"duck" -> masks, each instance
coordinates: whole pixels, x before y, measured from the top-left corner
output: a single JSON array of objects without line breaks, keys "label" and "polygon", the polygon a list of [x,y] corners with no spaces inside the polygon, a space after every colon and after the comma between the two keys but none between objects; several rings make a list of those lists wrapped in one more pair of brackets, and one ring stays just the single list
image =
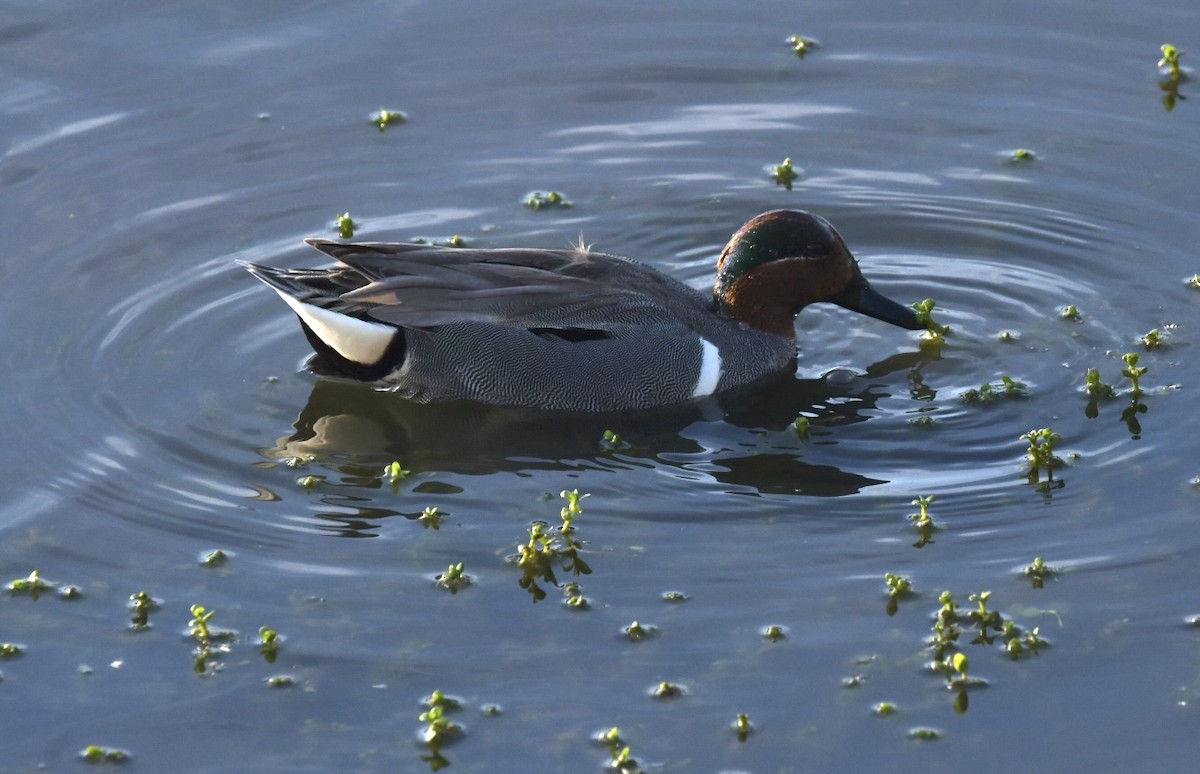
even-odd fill
[{"label": "duck", "polygon": [[711,293],[703,292],[643,262],[593,251],[581,242],[577,249],[473,248],[401,243],[347,243],[311,238],[304,241],[338,263],[324,269],[282,269],[243,261],[246,270],[274,290],[297,316],[314,353],[308,365],[316,373],[365,381],[418,403],[466,402],[573,412],[615,412],[685,403],[745,387],[795,368],[797,356],[795,316],[808,305],[824,301],[907,330],[923,329],[915,312],[872,289],[838,231],[824,218],[806,211],[781,209],[760,214],[739,227],[720,253]]}]

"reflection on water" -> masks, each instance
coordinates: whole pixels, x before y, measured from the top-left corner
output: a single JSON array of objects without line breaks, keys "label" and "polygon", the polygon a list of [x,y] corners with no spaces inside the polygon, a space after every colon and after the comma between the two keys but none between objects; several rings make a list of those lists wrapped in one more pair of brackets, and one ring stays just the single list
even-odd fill
[{"label": "reflection on water", "polygon": [[[870,382],[914,366],[922,357],[914,352],[871,366],[861,378],[841,369],[816,380],[783,375],[742,391],[701,402],[653,410],[615,414],[559,413],[468,403],[421,405],[357,382],[328,378],[317,378],[290,435],[260,453],[269,458],[294,463],[310,461],[341,472],[340,486],[378,488],[383,467],[395,459],[416,471],[444,471],[472,475],[539,470],[577,470],[582,466],[668,466],[692,473],[701,472],[739,492],[843,496],[885,481],[833,466],[805,462],[805,442],[789,429],[799,415],[810,418],[813,444],[836,444],[828,429],[868,421],[880,399],[891,396]],[[692,425],[715,422],[740,429],[733,444],[712,449],[690,438]],[[324,499],[342,508],[355,508],[352,495]],[[615,429],[623,440],[618,448],[604,442],[605,432]],[[352,534],[364,525],[346,524]],[[393,514],[375,512],[372,518]]]}]

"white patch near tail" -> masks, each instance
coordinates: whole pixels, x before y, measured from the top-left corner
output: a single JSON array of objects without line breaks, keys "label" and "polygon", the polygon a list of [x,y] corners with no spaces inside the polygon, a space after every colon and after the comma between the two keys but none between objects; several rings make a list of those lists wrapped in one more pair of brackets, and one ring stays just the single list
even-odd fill
[{"label": "white patch near tail", "polygon": [[273,287],[280,296],[316,335],[341,356],[353,362],[368,365],[376,363],[381,358],[397,332],[393,326],[358,319],[304,303],[278,288]]},{"label": "white patch near tail", "polygon": [[716,390],[719,383],[722,371],[722,359],[718,347],[705,339],[701,338],[702,358],[697,381],[691,397],[698,398],[712,395]]}]

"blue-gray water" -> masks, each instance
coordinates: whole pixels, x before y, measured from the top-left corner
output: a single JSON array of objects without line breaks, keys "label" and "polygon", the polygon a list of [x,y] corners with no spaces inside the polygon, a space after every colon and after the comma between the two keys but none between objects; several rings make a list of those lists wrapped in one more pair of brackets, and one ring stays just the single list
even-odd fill
[{"label": "blue-gray water", "polygon": [[[5,441],[0,447],[0,582],[39,573],[83,590],[81,599],[0,595],[0,639],[26,648],[0,665],[0,771],[63,770],[90,743],[131,752],[130,770],[423,771],[431,752],[419,742],[421,701],[437,688],[462,699],[463,736],[440,751],[454,771],[601,771],[611,757],[592,737],[616,725],[645,771],[946,771],[998,766],[1060,770],[1194,770],[1200,707],[1198,530],[1195,329],[1200,293],[1183,282],[1200,269],[1198,86],[1185,81],[1169,111],[1155,69],[1163,42],[1200,53],[1200,17],[1190,2],[923,3],[506,3],[8,3],[0,23],[0,342]],[[473,245],[564,247],[582,237],[600,250],[637,257],[702,287],[728,234],[753,214],[782,206],[815,210],[837,225],[877,287],[905,303],[932,296],[953,331],[939,357],[921,353],[916,335],[824,307],[802,313],[797,380],[748,401],[597,420],[417,406],[303,371],[307,345],[288,310],[233,261],[312,267],[322,262],[300,239],[331,235],[334,216],[349,210],[365,240],[466,239]],[[990,589],[990,605],[1051,644],[1018,662],[963,635],[971,676],[986,679],[960,715],[925,646],[943,589],[969,609],[968,595]],[[534,519],[557,523],[563,488],[589,493],[576,527],[591,574],[578,577],[591,608],[572,611],[554,586],[535,604],[511,561]],[[198,677],[187,627],[193,603],[217,611],[212,625],[240,633],[214,671]],[[1046,426],[1061,434],[1055,489],[1030,485],[1021,433]],[[1005,374],[1028,384],[1029,396],[971,404],[959,396]],[[1124,352],[1141,353],[1145,410],[1128,423]],[[935,542],[918,549],[908,516],[918,495],[934,495]],[[1123,393],[1089,418],[1081,385],[1089,367]],[[129,630],[128,596],[143,589],[162,601],[147,631]],[[917,594],[886,615],[885,572],[911,577]],[[574,206],[534,211],[521,205],[530,191],[561,190]],[[432,578],[459,561],[475,583],[452,596]],[[769,168],[790,156],[802,174],[791,192],[773,183]],[[1020,571],[1038,555],[1059,572],[1036,590]],[[367,120],[380,107],[405,111],[409,121],[380,133]],[[271,665],[255,644],[264,624],[286,637]],[[379,474],[394,459],[414,472],[394,490]],[[686,694],[666,703],[648,695],[662,680],[684,685]],[[797,32],[821,44],[801,60],[784,41]],[[621,631],[635,620],[658,630],[635,644]],[[1169,346],[1147,353],[1138,339],[1157,327]],[[438,531],[415,519],[428,506],[448,514]],[[741,743],[730,726],[746,712],[757,731]],[[789,427],[800,412],[813,418],[807,442]],[[629,444],[610,452],[599,441],[610,427]],[[198,562],[215,548],[232,555],[221,568]],[[937,728],[939,741],[913,742],[914,727]],[[267,688],[271,675],[292,675],[293,688]],[[768,625],[787,627],[782,641],[761,636]],[[1073,303],[1083,321],[1058,318]]]}]

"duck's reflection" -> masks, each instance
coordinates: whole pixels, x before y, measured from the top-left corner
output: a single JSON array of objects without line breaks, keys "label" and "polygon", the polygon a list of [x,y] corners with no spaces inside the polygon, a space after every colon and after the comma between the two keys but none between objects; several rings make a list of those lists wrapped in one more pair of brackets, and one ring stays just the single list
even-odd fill
[{"label": "duck's reflection", "polygon": [[[588,467],[666,466],[711,478],[747,494],[800,494],[825,497],[847,496],[884,481],[826,464],[807,462],[806,458],[820,457],[820,447],[836,442],[834,427],[867,421],[888,392],[881,382],[897,382],[886,375],[912,369],[921,357],[914,352],[873,365],[864,375],[838,369],[814,380],[785,375],[745,391],[702,402],[661,409],[616,414],[558,413],[464,403],[433,405],[415,404],[356,382],[318,378],[292,432],[264,453],[272,459],[307,459],[342,473],[344,483],[381,487],[380,471],[394,459],[416,472],[440,471],[472,475],[538,470],[576,471]],[[810,418],[811,438],[806,444],[790,428],[800,414]],[[609,429],[619,434],[619,441],[604,437]]]}]

